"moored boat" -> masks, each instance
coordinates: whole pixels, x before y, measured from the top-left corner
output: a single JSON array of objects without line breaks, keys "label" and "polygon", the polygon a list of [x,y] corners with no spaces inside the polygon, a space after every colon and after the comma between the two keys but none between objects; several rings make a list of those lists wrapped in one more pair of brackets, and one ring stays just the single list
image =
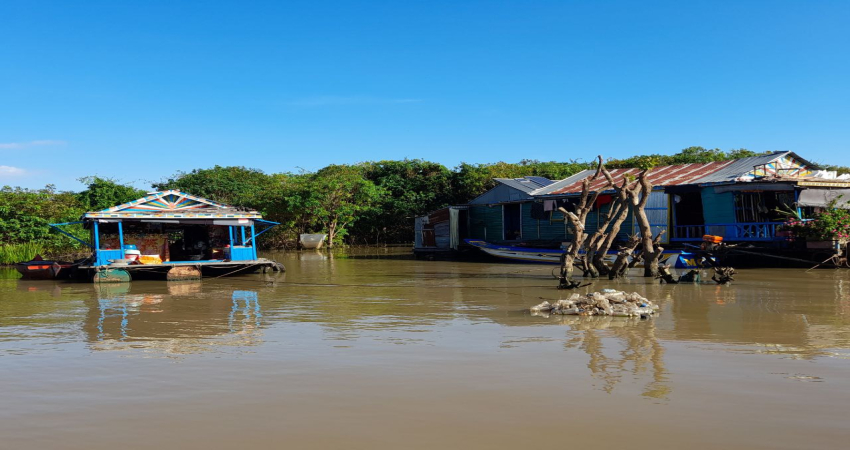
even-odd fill
[{"label": "moored boat", "polygon": [[[505,260],[530,263],[551,264],[560,264],[560,256],[565,252],[560,249],[552,249],[497,245],[480,240],[472,239],[464,239],[466,243],[479,249],[489,255]],[[697,268],[696,254],[680,250],[664,250],[661,260],[667,260],[675,269],[690,269]],[[613,262],[617,255],[617,250],[610,250],[605,257],[606,261]],[[643,267],[639,263],[638,267]]]},{"label": "moored boat", "polygon": [[325,239],[327,235],[325,234],[300,234],[300,242],[303,248],[308,249],[316,249],[321,248]]},{"label": "moored boat", "polygon": [[69,278],[71,273],[71,269],[74,264],[69,262],[64,262],[45,260],[38,254],[33,260],[15,264],[16,270],[21,274],[23,279],[45,280]]}]

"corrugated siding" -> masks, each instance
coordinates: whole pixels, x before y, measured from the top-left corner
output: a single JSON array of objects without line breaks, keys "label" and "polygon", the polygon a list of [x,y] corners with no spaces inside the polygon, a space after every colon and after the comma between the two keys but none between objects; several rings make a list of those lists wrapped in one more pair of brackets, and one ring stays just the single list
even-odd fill
[{"label": "corrugated siding", "polygon": [[521,205],[522,225],[522,240],[534,240],[539,239],[538,219],[531,219],[531,208],[532,202],[526,202]]},{"label": "corrugated siding", "polygon": [[494,241],[502,240],[502,208],[500,204],[493,207],[481,206],[470,206],[469,211],[469,221],[470,225],[469,230],[470,238]]},{"label": "corrugated siding", "polygon": [[[736,222],[734,197],[734,192],[716,193],[713,187],[702,188],[701,194],[702,198],[704,219],[706,224],[728,224]],[[707,227],[707,232],[714,235],[725,236],[726,227]]]},{"label": "corrugated siding", "polygon": [[494,204],[504,202],[510,202],[526,200],[531,198],[528,194],[503,184],[500,184],[469,202],[470,205],[477,205]]},{"label": "corrugated siding", "polygon": [[449,222],[441,222],[434,225],[435,240],[437,248],[450,248],[450,226]]},{"label": "corrugated siding", "polygon": [[[604,216],[609,210],[613,204],[602,205],[600,210],[591,211],[588,216],[586,223],[586,229],[588,233],[595,233],[604,220]],[[617,240],[627,240],[632,233],[632,227],[634,226],[633,215],[630,213],[621,225]]]},{"label": "corrugated siding", "polygon": [[[553,220],[542,220],[532,219],[530,213],[531,207],[531,203],[522,204],[523,224],[523,241],[529,241],[552,242],[561,242],[566,241],[572,238],[571,227],[565,227],[563,216],[560,212],[555,212]],[[594,233],[605,219],[601,216],[609,211],[610,205],[604,205],[601,210],[594,210],[589,213],[585,225],[588,233]],[[622,225],[618,237],[619,240],[627,240],[630,234],[633,222],[631,214]]]},{"label": "corrugated siding", "polygon": [[669,243],[670,232],[669,227],[669,202],[668,195],[661,191],[653,191],[650,196],[646,206],[645,211],[649,220],[653,236],[655,236],[663,230],[665,233],[662,238],[662,243]]},{"label": "corrugated siding", "polygon": [[551,220],[540,220],[540,240],[545,241],[553,241],[560,242],[566,240],[565,225],[563,219],[563,215],[559,212],[554,212]]}]

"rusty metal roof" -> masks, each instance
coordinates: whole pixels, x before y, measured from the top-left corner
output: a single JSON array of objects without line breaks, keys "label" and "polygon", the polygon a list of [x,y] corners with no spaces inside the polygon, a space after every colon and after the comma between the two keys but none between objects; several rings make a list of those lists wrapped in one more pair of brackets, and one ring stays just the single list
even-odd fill
[{"label": "rusty metal roof", "polygon": [[[648,174],[648,178],[655,187],[671,186],[720,182],[729,182],[752,171],[755,165],[764,164],[782,157],[789,152],[775,152],[775,153],[734,160],[706,163],[697,163],[661,166],[653,168]],[[549,186],[534,191],[533,195],[566,195],[582,193],[582,180],[594,174],[595,170],[585,170],[566,179],[556,182]],[[625,176],[637,177],[641,170],[637,168],[615,169],[609,170],[616,184],[621,184]],[[591,183],[590,190],[595,191],[605,188],[607,183],[603,176]]]}]

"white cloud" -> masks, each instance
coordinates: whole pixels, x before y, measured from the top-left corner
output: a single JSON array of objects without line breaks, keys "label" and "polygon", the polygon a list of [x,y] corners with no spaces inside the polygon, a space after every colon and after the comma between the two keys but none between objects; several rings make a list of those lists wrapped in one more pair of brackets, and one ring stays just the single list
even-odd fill
[{"label": "white cloud", "polygon": [[316,96],[291,101],[286,104],[293,106],[315,107],[324,106],[361,105],[396,104],[415,103],[423,101],[421,99],[409,98],[384,98],[365,96]]},{"label": "white cloud", "polygon": [[0,165],[0,177],[7,176],[20,176],[25,174],[26,172],[25,170],[17,167],[2,165]]},{"label": "white cloud", "polygon": [[20,149],[29,147],[40,146],[64,145],[68,142],[60,140],[33,140],[35,141],[23,142],[0,143],[0,149]]}]

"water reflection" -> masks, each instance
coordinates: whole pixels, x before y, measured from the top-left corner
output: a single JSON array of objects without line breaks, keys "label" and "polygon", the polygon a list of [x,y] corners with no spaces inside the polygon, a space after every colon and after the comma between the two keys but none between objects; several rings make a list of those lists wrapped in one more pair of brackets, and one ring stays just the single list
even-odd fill
[{"label": "water reflection", "polygon": [[138,283],[120,284],[107,284],[95,286],[96,298],[90,306],[82,327],[92,350],[121,350],[140,349],[160,352],[171,355],[215,351],[217,347],[254,346],[262,343],[262,314],[257,291],[242,290],[212,289],[205,292],[203,282],[182,282],[155,285]]},{"label": "water reflection", "polygon": [[585,352],[589,358],[587,366],[595,378],[602,381],[601,390],[612,394],[616,385],[622,381],[624,374],[632,374],[635,379],[648,375],[650,379],[642,389],[642,396],[658,399],[666,399],[672,390],[664,362],[664,348],[656,335],[656,328],[654,320],[642,320],[637,318],[593,317],[563,316],[560,322],[572,327],[564,346],[569,349],[579,349]]},{"label": "water reflection", "polygon": [[662,305],[661,315],[651,321],[598,317],[530,317],[526,308],[543,300],[557,300],[562,293],[554,290],[549,268],[539,266],[429,262],[369,255],[336,255],[325,252],[304,252],[274,256],[288,266],[286,276],[259,275],[190,283],[136,282],[124,285],[95,285],[16,280],[7,273],[0,277],[0,352],[6,349],[25,354],[34,348],[49,349],[52,344],[83,341],[87,348],[173,355],[238,349],[242,351],[264,344],[283,342],[288,338],[271,335],[292,330],[316,332],[293,343],[311,348],[384,348],[383,344],[406,345],[412,353],[422,347],[457,349],[467,346],[511,352],[513,347],[557,345],[579,364],[604,392],[612,392],[631,378],[646,397],[667,399],[673,387],[666,367],[670,342],[699,343],[696,347],[713,352],[766,353],[807,360],[828,356],[848,357],[850,345],[850,282],[845,271],[745,271],[732,286],[696,285],[663,285],[637,277],[619,281],[597,280],[582,293],[607,288],[636,291]]}]

